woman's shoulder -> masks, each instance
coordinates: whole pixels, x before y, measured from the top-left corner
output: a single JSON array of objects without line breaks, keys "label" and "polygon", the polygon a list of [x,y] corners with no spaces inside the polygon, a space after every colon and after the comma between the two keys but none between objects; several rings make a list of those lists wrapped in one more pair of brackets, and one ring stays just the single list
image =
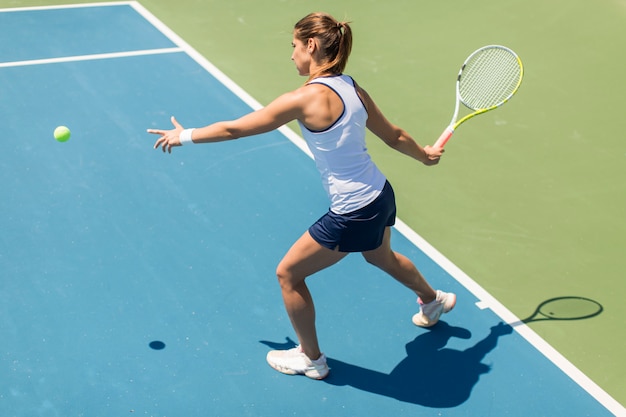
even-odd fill
[{"label": "woman's shoulder", "polygon": [[294,90],[289,94],[291,94],[301,100],[308,101],[312,100],[317,97],[329,91],[328,85],[324,83],[314,82],[312,83],[308,83]]}]

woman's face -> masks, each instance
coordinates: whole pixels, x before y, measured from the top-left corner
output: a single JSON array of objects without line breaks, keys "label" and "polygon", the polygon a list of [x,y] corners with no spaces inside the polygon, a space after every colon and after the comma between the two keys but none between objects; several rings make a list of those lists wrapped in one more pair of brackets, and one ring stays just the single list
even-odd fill
[{"label": "woman's face", "polygon": [[308,44],[294,37],[292,41],[293,51],[291,58],[294,62],[298,71],[300,76],[308,76],[310,72],[311,55],[308,50]]}]

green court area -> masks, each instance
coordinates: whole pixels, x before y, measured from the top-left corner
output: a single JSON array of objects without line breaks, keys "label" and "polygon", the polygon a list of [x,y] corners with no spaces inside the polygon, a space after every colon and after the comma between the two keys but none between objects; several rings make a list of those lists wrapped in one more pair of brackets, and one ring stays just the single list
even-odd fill
[{"label": "green court area", "polygon": [[[372,137],[368,142],[374,158],[395,186],[401,219],[519,317],[529,316],[542,301],[555,297],[586,296],[603,305],[601,315],[579,321],[539,321],[529,326],[619,402],[626,405],[625,317],[626,223],[626,158],[624,105],[626,60],[626,4],[623,0],[437,1],[394,0],[378,1],[231,0],[227,1],[177,0],[146,0],[141,3],[262,104],[303,83],[291,61],[291,29],[295,21],[311,11],[321,10],[352,22],[355,44],[347,72],[367,89],[390,119],[410,132],[421,144],[433,143],[449,121],[453,108],[454,80],[463,59],[479,46],[495,43],[512,47],[524,61],[526,74],[520,92],[504,107],[468,122],[459,129],[447,147],[445,158],[436,168],[426,168],[389,149]],[[0,0],[2,8],[73,3],[77,1],[34,1]],[[147,137],[146,153],[152,144]]]}]

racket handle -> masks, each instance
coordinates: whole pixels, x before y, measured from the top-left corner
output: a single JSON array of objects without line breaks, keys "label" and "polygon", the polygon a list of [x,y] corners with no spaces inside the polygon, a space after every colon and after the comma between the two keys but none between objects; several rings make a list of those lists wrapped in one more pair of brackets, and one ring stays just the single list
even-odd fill
[{"label": "racket handle", "polygon": [[452,135],[453,134],[453,130],[449,127],[447,127],[438,139],[433,146],[434,148],[438,147],[443,148]]}]

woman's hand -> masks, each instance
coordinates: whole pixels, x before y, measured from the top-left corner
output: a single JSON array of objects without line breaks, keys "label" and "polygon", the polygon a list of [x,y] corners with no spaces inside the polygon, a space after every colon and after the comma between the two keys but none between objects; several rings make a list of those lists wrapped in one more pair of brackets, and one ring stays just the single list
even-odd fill
[{"label": "woman's hand", "polygon": [[174,116],[172,116],[171,121],[175,128],[171,130],[147,129],[148,133],[160,135],[154,145],[154,149],[161,147],[163,152],[167,152],[171,153],[172,147],[181,146],[180,137],[181,132],[184,130],[183,126],[178,123]]},{"label": "woman's hand", "polygon": [[433,147],[428,145],[423,148],[426,156],[425,160],[422,161],[425,165],[430,166],[438,164],[443,153],[445,149],[438,147]]}]

